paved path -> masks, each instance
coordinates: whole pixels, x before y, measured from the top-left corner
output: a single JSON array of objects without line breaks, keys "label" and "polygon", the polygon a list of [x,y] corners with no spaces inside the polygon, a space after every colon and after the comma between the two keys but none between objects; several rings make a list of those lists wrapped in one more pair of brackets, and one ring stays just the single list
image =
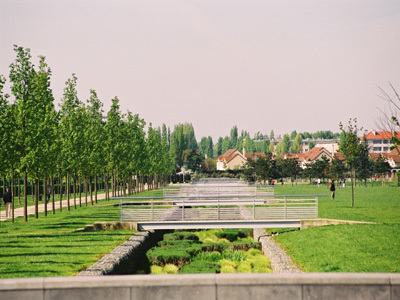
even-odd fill
[{"label": "paved path", "polygon": [[[16,208],[14,211],[14,218],[21,217],[25,216],[24,215],[23,207],[19,207],[21,208]],[[35,213],[35,205],[29,205],[32,203],[28,203],[28,216],[30,215],[34,215]],[[44,212],[45,208],[45,206],[44,201],[40,201],[38,206],[39,212]],[[6,219],[4,207],[3,203],[2,205],[1,216],[0,220],[5,221]],[[48,214],[52,214],[52,202],[47,203],[47,208]],[[60,201],[55,199],[55,210],[59,212],[60,205]],[[97,200],[101,200],[105,199],[105,193],[102,193],[97,195]],[[62,203],[62,207],[67,207],[68,200],[63,200]],[[74,198],[70,198],[70,206],[73,207],[74,205]],[[85,200],[84,195],[81,199],[83,206],[85,202]],[[79,196],[76,200],[77,205],[79,205]],[[90,196],[88,196],[88,203],[90,203]],[[94,200],[94,194],[93,196],[93,202]]]}]

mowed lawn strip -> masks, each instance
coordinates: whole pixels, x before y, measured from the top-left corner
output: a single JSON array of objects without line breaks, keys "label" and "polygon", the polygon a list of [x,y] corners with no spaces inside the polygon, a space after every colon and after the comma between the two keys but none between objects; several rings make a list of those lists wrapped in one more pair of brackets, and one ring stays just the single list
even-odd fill
[{"label": "mowed lawn strip", "polygon": [[[0,223],[0,278],[61,276],[71,276],[88,267],[129,238],[134,232],[128,231],[75,232],[76,230],[99,221],[117,221],[119,217],[119,207],[112,205],[120,202],[117,200],[107,201],[101,200],[94,206],[73,208],[69,211],[64,207],[62,212],[56,211],[55,215],[50,214],[45,218],[43,213],[39,214],[39,219],[34,219],[33,215],[29,216],[27,224],[23,222],[23,218],[16,218],[13,225],[10,220]],[[152,195],[148,191],[145,195]]]},{"label": "mowed lawn strip", "polygon": [[[400,188],[393,184],[383,186],[375,184],[374,186],[356,186],[355,191],[355,207],[351,208],[351,187],[337,189],[335,200],[328,197],[319,197],[319,217],[323,218],[373,222],[378,224],[346,225],[327,226],[298,231],[290,231],[279,235],[274,238],[287,252],[298,266],[306,272],[400,272],[400,262],[398,258],[400,251]],[[322,185],[319,189],[315,185],[301,184],[293,187],[289,185],[277,186],[275,190],[276,194],[315,194],[329,193],[328,188]]]}]

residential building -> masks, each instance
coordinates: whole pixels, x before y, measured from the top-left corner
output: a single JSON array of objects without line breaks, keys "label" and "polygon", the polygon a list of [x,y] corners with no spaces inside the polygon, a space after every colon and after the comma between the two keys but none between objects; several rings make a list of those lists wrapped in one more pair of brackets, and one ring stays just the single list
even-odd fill
[{"label": "residential building", "polygon": [[[394,135],[392,132],[388,131],[371,131],[366,134],[363,138],[365,138],[368,146],[369,146],[369,152],[372,153],[387,153],[391,152],[390,147],[394,145],[391,139]],[[400,132],[396,132],[396,137],[400,139]]]},{"label": "residential building", "polygon": [[324,155],[330,162],[332,160],[333,156],[333,154],[329,151],[323,147],[315,147],[310,150],[307,152],[303,153],[283,154],[285,155],[277,156],[284,159],[291,158],[297,158],[299,162],[300,167],[304,169],[306,168],[307,164],[313,163],[318,160],[321,160]]},{"label": "residential building", "polygon": [[266,157],[266,153],[246,153],[244,149],[243,149],[242,153],[236,149],[229,149],[227,152],[222,155],[219,156],[216,163],[217,169],[222,171],[230,169],[231,170],[235,169],[239,169],[245,166],[246,163],[248,158],[250,158],[254,160],[256,160],[261,157]]}]

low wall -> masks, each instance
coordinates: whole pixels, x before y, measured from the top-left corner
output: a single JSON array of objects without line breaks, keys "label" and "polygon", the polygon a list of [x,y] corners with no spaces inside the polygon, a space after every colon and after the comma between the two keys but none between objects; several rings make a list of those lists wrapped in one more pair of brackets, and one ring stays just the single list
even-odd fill
[{"label": "low wall", "polygon": [[317,227],[329,225],[350,224],[348,225],[361,224],[375,224],[370,222],[354,221],[343,220],[329,219],[324,219],[318,218],[316,219],[304,219],[300,220],[300,229],[302,230]]},{"label": "low wall", "polygon": [[113,275],[134,274],[139,264],[141,259],[144,259],[146,253],[150,248],[155,246],[158,241],[162,240],[163,236],[167,231],[157,230],[159,231],[147,231],[139,232],[135,234],[125,242],[118,246],[111,252],[94,264],[85,270],[79,273],[78,276],[94,276]]},{"label": "low wall", "polygon": [[83,300],[90,299],[103,300],[141,300],[145,299],[154,300],[168,299],[181,300],[217,300],[225,299],[278,300],[331,300],[335,299],[346,300],[400,300],[400,274],[336,273],[309,273],[307,274],[287,274],[283,275],[271,274],[224,274],[180,275],[137,275],[115,276],[85,277],[44,278],[22,279],[8,279],[0,280],[0,299],[62,300],[66,299]]}]

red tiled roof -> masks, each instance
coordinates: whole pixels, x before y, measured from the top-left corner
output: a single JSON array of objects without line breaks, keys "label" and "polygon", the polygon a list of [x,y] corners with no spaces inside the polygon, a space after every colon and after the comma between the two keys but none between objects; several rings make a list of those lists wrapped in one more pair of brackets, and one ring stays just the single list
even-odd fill
[{"label": "red tiled roof", "polygon": [[324,153],[329,154],[330,154],[328,150],[327,150],[323,147],[315,147],[310,150],[310,151],[301,154],[305,154],[304,155],[302,158],[305,160],[309,160],[313,161],[314,160],[320,155]]},{"label": "red tiled roof", "polygon": [[318,156],[326,154],[327,155],[330,157],[331,155],[329,151],[326,148],[322,147],[315,147],[310,150],[310,151],[302,153],[296,153],[280,155],[275,156],[275,157],[285,159],[291,158],[295,158],[299,160],[303,160],[306,161],[310,160],[311,161],[315,160]]},{"label": "red tiled roof", "polygon": [[[388,131],[371,131],[373,132],[369,132],[365,137],[366,140],[382,140],[387,139],[385,140],[391,139],[394,135],[392,132]],[[399,138],[400,138],[400,132],[396,132],[396,137]]]},{"label": "red tiled roof", "polygon": [[341,152],[335,152],[334,154],[334,158],[335,156],[341,161],[345,161],[346,160]]},{"label": "red tiled roof", "polygon": [[241,154],[238,150],[234,149],[229,149],[228,151],[218,157],[218,161],[225,161],[227,163],[231,160],[238,155],[242,155]]},{"label": "red tiled roof", "polygon": [[390,152],[389,151],[389,155],[400,155],[400,146],[394,149]]},{"label": "red tiled roof", "polygon": [[396,163],[400,163],[400,147],[397,148],[392,150],[391,152],[387,153],[369,153],[370,158],[376,161],[378,158],[380,156],[386,159],[391,159]]},{"label": "red tiled roof", "polygon": [[265,153],[245,153],[245,157],[246,159],[250,158],[254,160],[256,160],[261,157],[264,157],[265,159],[266,155]]}]

